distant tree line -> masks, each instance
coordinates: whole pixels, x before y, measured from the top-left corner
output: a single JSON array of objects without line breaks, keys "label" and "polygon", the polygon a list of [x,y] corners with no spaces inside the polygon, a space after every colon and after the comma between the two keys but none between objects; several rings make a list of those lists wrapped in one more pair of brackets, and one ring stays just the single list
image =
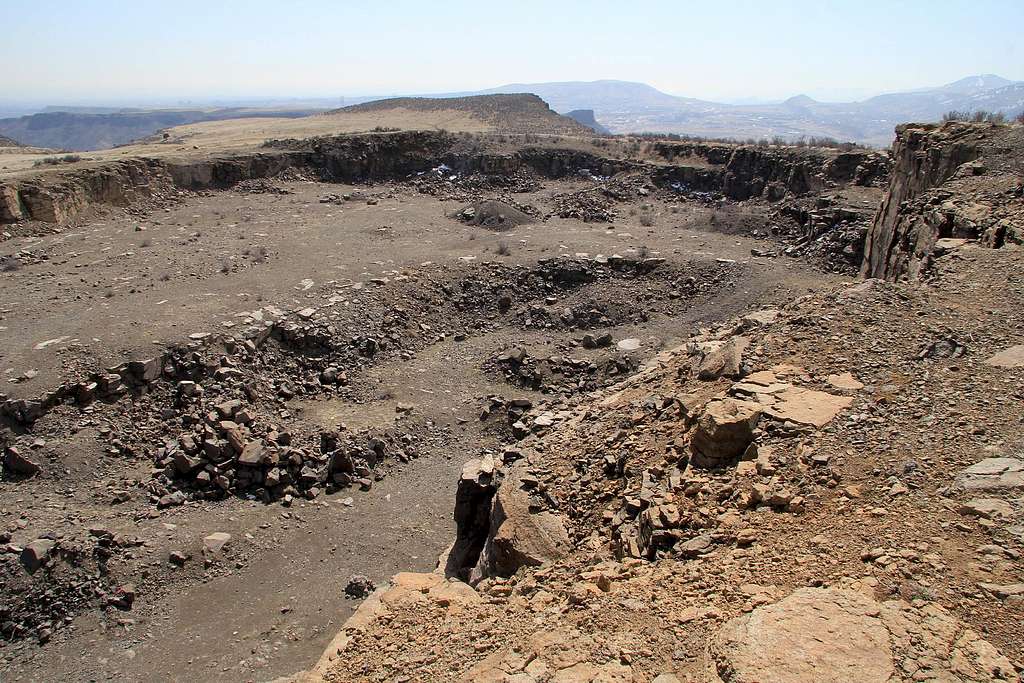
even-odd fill
[{"label": "distant tree line", "polygon": [[647,140],[706,143],[743,144],[752,146],[765,147],[829,148],[847,151],[866,147],[852,142],[842,142],[834,138],[826,136],[802,136],[791,139],[779,136],[755,138],[713,137],[683,134],[651,133],[650,132],[632,134],[628,136]]},{"label": "distant tree line", "polygon": [[[969,111],[952,110],[945,113],[942,118],[942,122],[947,122],[956,121],[965,122],[1005,124],[1012,120],[1003,112],[994,112],[985,110]],[[1024,110],[1011,119],[1017,123],[1024,124]]]}]

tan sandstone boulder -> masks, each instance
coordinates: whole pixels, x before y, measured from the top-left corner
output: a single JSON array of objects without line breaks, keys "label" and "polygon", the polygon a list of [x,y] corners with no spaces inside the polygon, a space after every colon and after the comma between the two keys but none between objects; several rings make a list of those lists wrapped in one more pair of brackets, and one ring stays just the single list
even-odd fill
[{"label": "tan sandstone boulder", "polygon": [[490,518],[490,532],[470,581],[475,581],[488,576],[510,576],[522,566],[535,566],[564,557],[570,546],[568,534],[560,515],[547,510],[531,511],[532,491],[528,482],[524,481],[525,469],[520,466],[510,470],[494,496]]},{"label": "tan sandstone boulder", "polygon": [[713,638],[709,656],[713,669],[708,678],[726,683],[880,683],[907,679],[949,681],[1019,681],[1012,665],[994,647],[938,605],[929,602],[915,606],[899,601],[878,602],[859,591],[831,588],[802,588],[777,603],[773,603],[728,621]]},{"label": "tan sandstone boulder", "polygon": [[708,402],[691,439],[692,463],[698,467],[717,467],[726,465],[741,455],[753,440],[753,431],[762,414],[761,406],[755,403],[729,398]]}]

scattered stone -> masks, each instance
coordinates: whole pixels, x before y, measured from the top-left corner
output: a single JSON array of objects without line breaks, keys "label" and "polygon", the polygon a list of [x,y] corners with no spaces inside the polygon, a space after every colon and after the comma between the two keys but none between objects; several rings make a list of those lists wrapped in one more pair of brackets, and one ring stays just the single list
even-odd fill
[{"label": "scattered stone", "polygon": [[38,464],[22,454],[18,448],[14,446],[10,446],[4,450],[3,467],[4,472],[20,476],[27,477],[34,476],[40,472],[41,468]]},{"label": "scattered stone", "polygon": [[849,372],[844,373],[829,375],[826,381],[832,386],[838,389],[855,390],[859,390],[864,388],[864,384],[860,382]]},{"label": "scattered stone", "polygon": [[854,398],[834,395],[824,392],[796,387],[791,387],[776,394],[777,401],[772,406],[765,408],[765,413],[778,420],[821,428],[828,424],[844,409],[851,406]]},{"label": "scattered stone", "polygon": [[963,470],[956,478],[954,484],[954,489],[964,491],[999,491],[1024,490],[1024,460],[1006,457],[996,457],[983,460]]},{"label": "scattered stone", "polygon": [[225,532],[215,532],[203,538],[203,551],[205,555],[212,556],[219,555],[232,539],[232,535]]},{"label": "scattered stone", "polygon": [[1017,368],[1024,367],[1024,345],[1015,345],[995,354],[985,361],[989,365],[1005,368]]},{"label": "scattered stone", "polygon": [[617,344],[617,348],[621,351],[626,352],[630,352],[638,350],[641,346],[641,340],[637,338],[628,338],[620,340]]},{"label": "scattered stone", "polygon": [[353,575],[349,580],[345,587],[344,591],[346,596],[355,599],[361,599],[366,597],[372,593],[376,588],[375,584],[366,577],[362,575]]},{"label": "scattered stone", "polygon": [[108,604],[118,609],[127,611],[131,609],[136,597],[136,591],[134,585],[129,583],[119,586],[113,594],[108,599]]},{"label": "scattered stone", "polygon": [[978,517],[986,519],[1008,519],[1012,517],[1014,513],[1012,505],[1004,500],[986,498],[984,499],[972,499],[962,504],[959,509],[961,514]]},{"label": "scattered stone", "polygon": [[898,652],[894,644],[913,644],[919,649],[913,671],[926,667],[928,680],[1017,681],[1013,665],[987,642],[935,603],[913,608],[909,604],[893,602],[879,603],[857,591],[835,588],[802,588],[780,601],[730,620],[714,637],[711,653],[718,679],[726,683],[753,683],[761,680],[776,683],[845,683],[849,681],[885,683],[903,679],[896,667],[906,667],[902,646]]},{"label": "scattered stone", "polygon": [[56,546],[56,540],[41,538],[33,541],[26,545],[22,551],[20,557],[21,563],[30,574],[34,573],[42,566],[46,563]]}]

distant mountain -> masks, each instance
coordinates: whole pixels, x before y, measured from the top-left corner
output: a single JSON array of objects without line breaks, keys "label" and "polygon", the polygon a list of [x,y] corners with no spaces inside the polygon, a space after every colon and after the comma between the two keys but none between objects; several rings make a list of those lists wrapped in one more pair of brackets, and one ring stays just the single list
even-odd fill
[{"label": "distant mountain", "polygon": [[937,121],[948,111],[985,109],[1013,115],[1024,110],[1024,82],[1014,82],[990,73],[961,79],[943,86],[876,96],[858,102],[838,103],[817,101],[806,95],[799,95],[775,104],[724,104],[667,94],[643,83],[609,80],[588,82],[518,83],[485,90],[479,93],[529,92],[540,96],[557,111],[593,110],[596,120],[615,133],[658,132],[737,138],[824,136],[880,146],[890,145],[897,124],[914,121]]},{"label": "distant mountain", "polygon": [[681,106],[710,104],[699,100],[668,95],[644,83],[612,80],[601,80],[589,82],[562,82],[525,84],[519,83],[506,85],[481,91],[480,94],[531,92],[541,97],[556,111],[570,111],[580,109],[592,109],[598,111],[628,108],[640,111],[673,110]]},{"label": "distant mountain", "polygon": [[996,75],[990,74],[984,74],[976,76],[970,76],[946,85],[941,88],[949,92],[954,92],[966,95],[973,95],[1005,87],[1014,84],[1014,82]]},{"label": "distant mountain", "polygon": [[276,110],[230,108],[207,110],[133,110],[110,113],[45,112],[14,118],[0,119],[0,134],[16,139],[29,146],[81,151],[109,148],[151,135],[161,129],[203,121],[258,117],[277,117],[294,118],[315,113],[321,110]]},{"label": "distant mountain", "polygon": [[1001,111],[1010,114],[1024,112],[1024,82],[1019,82],[992,90],[972,94],[966,98],[961,108],[972,111],[978,110]]},{"label": "distant mountain", "polygon": [[[468,107],[473,115],[487,119],[489,125],[508,130],[583,131],[580,126],[617,133],[658,132],[741,139],[781,137],[787,139],[817,136],[887,147],[893,139],[894,129],[900,123],[938,121],[946,111],[997,111],[1013,116],[1024,111],[1024,82],[1015,82],[990,73],[961,79],[942,86],[880,95],[855,102],[821,102],[803,93],[777,103],[726,104],[668,94],[644,83],[615,80],[509,84],[481,91],[403,98],[404,106],[414,109],[437,108],[432,102],[445,97],[445,107]],[[0,120],[0,134],[29,146],[71,150],[102,149],[145,138],[164,128],[204,121],[265,116],[295,118],[323,110],[298,106],[277,108],[227,107],[176,109],[106,109],[95,107],[70,107]],[[347,97],[345,102],[378,105],[382,97]],[[534,99],[493,97],[532,94]],[[388,107],[399,106],[394,97]],[[472,98],[491,95],[490,100]],[[564,118],[554,112],[570,113]]]}]

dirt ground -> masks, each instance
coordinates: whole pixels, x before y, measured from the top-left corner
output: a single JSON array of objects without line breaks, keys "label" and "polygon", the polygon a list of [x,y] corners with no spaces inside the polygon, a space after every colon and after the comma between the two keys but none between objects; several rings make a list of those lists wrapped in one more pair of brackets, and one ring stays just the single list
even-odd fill
[{"label": "dirt ground", "polygon": [[[529,317],[570,306],[599,307],[612,319],[591,330],[640,341],[635,363],[680,342],[702,325],[849,280],[795,259],[750,256],[772,243],[733,232],[765,221],[758,206],[722,209],[655,195],[621,203],[612,224],[553,217],[499,233],[450,218],[466,201],[429,196],[402,182],[356,187],[299,181],[273,181],[276,192],[235,190],[182,197],[180,202],[139,215],[118,209],[100,210],[74,227],[41,229],[0,243],[0,256],[18,256],[21,268],[0,274],[0,393],[29,398],[56,384],[206,332],[229,333],[257,319],[306,309],[337,310],[349,322],[428,282],[456,283],[475,278],[486,284],[492,262],[512,273],[527,273],[548,257],[613,255],[666,260],[651,276],[567,289],[522,303]],[[97,526],[137,541],[115,559],[118,577],[132,580],[139,592],[131,611],[74,610],[45,646],[25,638],[0,646],[5,681],[130,680],[134,681],[267,680],[311,666],[354,606],[343,594],[353,574],[380,583],[399,570],[429,570],[454,535],[451,517],[455,484],[462,464],[485,449],[502,449],[501,435],[477,417],[488,396],[524,396],[492,368],[495,355],[516,346],[536,357],[573,354],[601,363],[619,353],[616,349],[582,349],[580,329],[526,324],[513,316],[492,315],[466,334],[429,339],[426,329],[446,325],[440,310],[415,317],[425,341],[415,352],[392,355],[353,371],[344,395],[298,397],[280,408],[279,420],[300,435],[346,423],[353,430],[394,428],[418,435],[418,458],[394,466],[369,492],[353,488],[282,506],[234,496],[158,510],[143,494],[153,463],[137,453],[126,459],[110,452],[110,424],[123,431],[133,419],[145,434],[162,434],[158,414],[125,413],[123,402],[54,410],[19,438],[34,442],[30,457],[46,464],[41,477],[0,484],[0,507],[13,543],[22,545],[48,531],[76,537]],[[514,195],[516,201],[550,214],[555,195],[588,187],[581,181],[545,181],[539,190]],[[232,534],[223,559],[204,564],[202,538],[217,531]],[[180,569],[167,560],[174,550],[191,556]],[[121,490],[140,491],[114,506],[110,496]],[[696,284],[691,295],[677,292],[689,274]]]},{"label": "dirt ground", "polygon": [[[461,223],[446,216],[463,207],[459,201],[440,201],[397,184],[358,189],[380,199],[374,206],[362,201],[320,203],[323,197],[353,192],[358,188],[309,182],[278,183],[292,194],[248,194],[230,191],[199,196],[145,217],[125,217],[118,209],[74,228],[46,229],[49,234],[0,242],[0,258],[21,255],[22,268],[2,274],[5,297],[0,309],[0,372],[5,379],[3,391],[13,397],[31,396],[68,374],[68,367],[84,357],[91,368],[113,365],[155,344],[180,341],[195,331],[228,330],[249,312],[269,304],[288,312],[316,303],[332,285],[365,284],[410,269],[469,266],[485,261],[524,265],[548,256],[645,253],[678,261],[736,261],[749,271],[738,293],[743,297],[777,286],[797,291],[823,281],[816,269],[795,259],[751,257],[751,248],[766,248],[766,241],[734,234],[728,225],[720,223],[713,232],[706,229],[714,208],[659,201],[654,226],[642,226],[640,212],[623,211],[622,219],[610,224],[556,218],[500,233]],[[518,202],[549,206],[552,195],[586,187],[585,182],[548,182],[541,191],[515,195]],[[510,253],[498,254],[500,244],[506,244]],[[33,379],[12,382],[28,372]]]}]

